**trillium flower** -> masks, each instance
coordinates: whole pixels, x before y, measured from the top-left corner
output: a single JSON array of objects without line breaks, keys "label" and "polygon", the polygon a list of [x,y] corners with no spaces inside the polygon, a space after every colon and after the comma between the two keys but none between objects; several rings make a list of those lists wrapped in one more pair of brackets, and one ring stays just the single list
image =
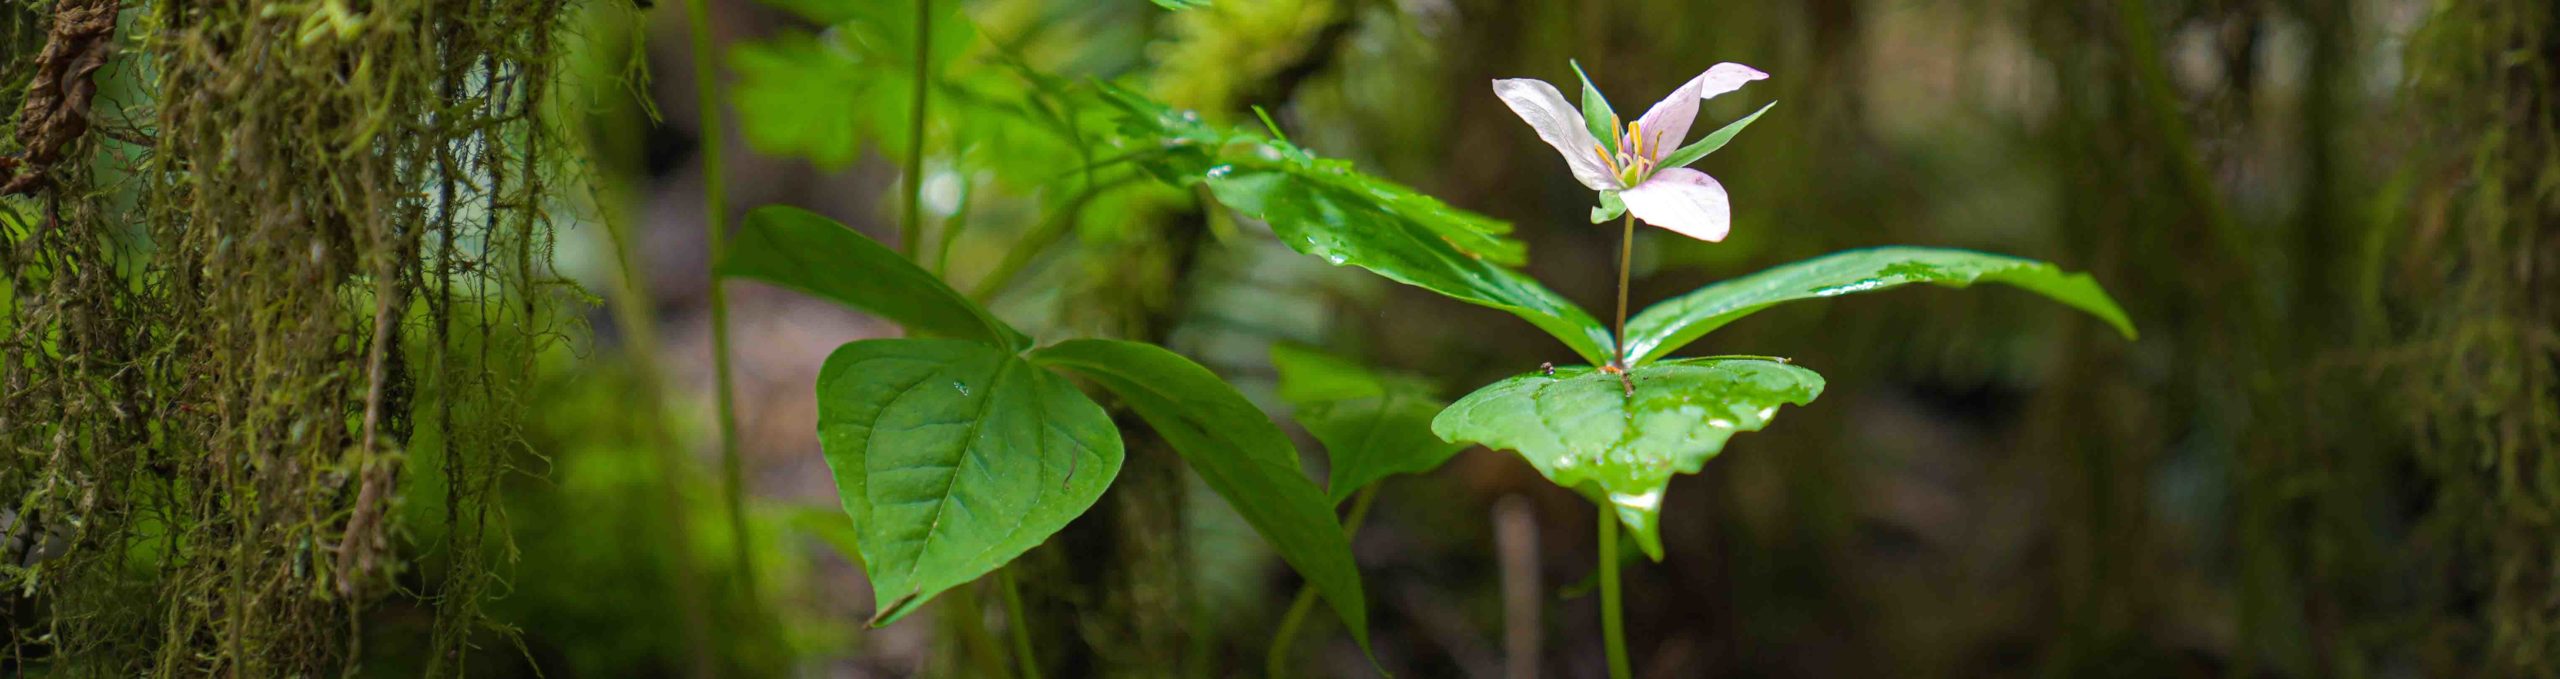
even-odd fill
[{"label": "trillium flower", "polygon": [[1737,90],[1748,82],[1768,78],[1765,72],[1737,63],[1719,63],[1693,78],[1625,127],[1586,76],[1582,76],[1583,104],[1577,111],[1552,84],[1532,78],[1494,80],[1494,92],[1546,142],[1563,155],[1577,181],[1600,193],[1601,207],[1593,211],[1593,223],[1605,222],[1623,211],[1646,223],[1710,242],[1723,240],[1730,228],[1730,209],[1726,192],[1713,177],[1685,167],[1715,150],[1767,110],[1767,106],[1693,144],[1682,147],[1702,100]]}]

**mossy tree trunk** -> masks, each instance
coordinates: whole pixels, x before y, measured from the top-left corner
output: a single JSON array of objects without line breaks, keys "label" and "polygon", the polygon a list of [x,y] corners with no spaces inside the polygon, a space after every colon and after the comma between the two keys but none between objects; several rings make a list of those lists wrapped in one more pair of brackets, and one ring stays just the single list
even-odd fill
[{"label": "mossy tree trunk", "polygon": [[[428,584],[439,617],[436,658],[457,660],[478,618],[494,555],[481,540],[513,437],[500,418],[531,371],[532,351],[496,348],[542,344],[557,333],[547,205],[554,167],[543,112],[564,4],[553,0],[215,3],[66,0],[18,17],[55,27],[36,52],[10,52],[10,74],[27,78],[5,215],[8,335],[0,341],[10,398],[0,436],[11,453],[0,481],[16,531],[56,539],[0,573],[7,590],[29,594],[7,625],[12,662],[79,676],[318,676],[346,672],[362,659],[360,613],[393,592],[390,578],[409,568],[388,514],[418,474],[441,476],[443,577]],[[410,437],[429,426],[443,433],[433,468],[406,466]]]}]

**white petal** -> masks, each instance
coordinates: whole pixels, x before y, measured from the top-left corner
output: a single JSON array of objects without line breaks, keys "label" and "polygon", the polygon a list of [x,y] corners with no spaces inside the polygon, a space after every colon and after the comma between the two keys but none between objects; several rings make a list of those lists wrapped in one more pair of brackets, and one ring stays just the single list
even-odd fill
[{"label": "white petal", "polygon": [[1699,98],[1705,99],[1736,91],[1749,82],[1769,78],[1768,74],[1751,67],[1737,63],[1725,62],[1712,66],[1693,81],[1700,85]]},{"label": "white petal", "polygon": [[1593,137],[1578,109],[1567,102],[1558,90],[1548,83],[1533,79],[1500,79],[1493,82],[1494,91],[1508,106],[1535,130],[1539,137],[1563,155],[1576,179],[1593,190],[1617,190],[1622,184],[1598,156],[1598,140]]},{"label": "white petal", "polygon": [[1642,135],[1641,151],[1648,158],[1658,161],[1683,144],[1699,107],[1700,98],[1697,94],[1702,78],[1693,78],[1649,109],[1637,122]]},{"label": "white petal", "polygon": [[1659,161],[1684,144],[1697,112],[1700,101],[1737,90],[1748,82],[1768,78],[1767,74],[1747,66],[1728,62],[1714,65],[1686,83],[1648,110],[1638,123],[1644,136],[1643,151],[1651,159]]},{"label": "white petal", "polygon": [[1658,171],[1639,185],[1624,191],[1619,195],[1630,213],[1646,223],[1671,230],[1693,238],[1718,243],[1727,235],[1730,225],[1730,211],[1727,193],[1716,180],[1701,172],[1686,168],[1667,168]]}]

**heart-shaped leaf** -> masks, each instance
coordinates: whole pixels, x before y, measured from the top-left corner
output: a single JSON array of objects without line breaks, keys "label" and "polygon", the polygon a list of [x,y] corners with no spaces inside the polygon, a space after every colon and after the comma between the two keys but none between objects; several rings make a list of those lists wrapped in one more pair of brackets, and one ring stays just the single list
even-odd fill
[{"label": "heart-shaped leaf", "polygon": [[1627,352],[1631,363],[1639,365],[1659,358],[1732,321],[1783,302],[1876,291],[1918,282],[1960,289],[1978,282],[2000,283],[2025,289],[2094,315],[2115,327],[2128,339],[2136,336],[2135,328],[2112,299],[2088,275],[2067,273],[2050,263],[1958,249],[1907,247],[1884,247],[1835,253],[1716,283],[1649,307],[1628,322],[1626,333]]},{"label": "heart-shaped leaf", "polygon": [[1431,433],[1430,423],[1445,404],[1433,396],[1429,387],[1415,379],[1377,374],[1336,357],[1287,345],[1274,345],[1271,356],[1279,377],[1279,396],[1296,408],[1293,418],[1326,446],[1331,474],[1327,488],[1331,499],[1337,506],[1361,488],[1395,474],[1429,472],[1468,446],[1441,440]]},{"label": "heart-shaped leaf", "polygon": [[1077,339],[1042,348],[1031,355],[1033,362],[1073,371],[1112,391],[1162,435],[1202,479],[1273,545],[1280,555],[1326,598],[1364,647],[1367,643],[1365,600],[1348,541],[1323,493],[1300,469],[1296,451],[1284,433],[1236,390],[1203,367],[1175,353],[1152,345],[1117,340]]},{"label": "heart-shaped leaf", "polygon": [[820,443],[856,532],[862,562],[880,604],[873,625],[893,622],[943,590],[972,581],[1039,544],[1089,508],[1116,477],[1124,458],[1121,438],[1107,414],[1063,378],[1038,369],[1013,353],[981,343],[949,339],[889,339],[849,342],[829,356],[817,381]]},{"label": "heart-shaped leaf", "polygon": [[805,292],[880,315],[905,327],[909,332],[975,340],[1017,351],[1028,348],[1030,340],[934,276],[888,248],[831,219],[789,206],[764,206],[751,211],[716,270],[721,276],[756,279]]},{"label": "heart-shaped leaf", "polygon": [[1477,390],[1440,413],[1431,429],[1443,439],[1515,451],[1553,482],[1581,492],[1614,511],[1651,558],[1663,558],[1657,522],[1663,493],[1674,474],[1697,473],[1736,432],[1761,430],[1783,404],[1806,405],[1820,395],[1825,381],[1814,371],[1775,360],[1752,358],[1705,358],[1665,361],[1636,368],[1627,375],[1635,389],[1630,397],[1618,375],[1586,367],[1559,367],[1552,372],[1516,376]]}]

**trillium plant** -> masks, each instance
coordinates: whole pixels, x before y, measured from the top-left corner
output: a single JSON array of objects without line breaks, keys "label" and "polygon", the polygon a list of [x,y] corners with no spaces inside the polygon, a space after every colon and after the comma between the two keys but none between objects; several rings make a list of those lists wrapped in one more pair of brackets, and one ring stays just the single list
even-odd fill
[{"label": "trillium plant", "polygon": [[[1646,556],[1663,558],[1658,526],[1664,492],[1674,475],[1698,473],[1734,434],[1767,427],[1783,405],[1807,406],[1825,387],[1821,375],[1781,357],[1672,355],[1721,326],[1777,304],[1924,284],[2003,283],[2078,308],[2133,336],[2125,315],[2091,279],[2039,261],[1963,250],[1891,246],[1837,253],[1714,283],[1628,315],[1628,270],[1638,221],[1708,242],[1722,241],[1733,223],[1727,194],[1716,180],[1688,166],[1721,149],[1770,106],[1693,141],[1687,139],[1702,100],[1734,93],[1769,74],[1738,64],[1715,64],[1632,121],[1622,121],[1586,75],[1578,107],[1545,81],[1496,80],[1493,91],[1563,158],[1576,181],[1596,192],[1592,223],[1622,220],[1616,323],[1607,325],[1520,270],[1528,254],[1508,225],[1298,148],[1266,117],[1263,130],[1223,127],[1115,86],[1024,72],[1024,101],[988,115],[1035,111],[1023,134],[1047,133],[1087,164],[1057,188],[1083,196],[1056,208],[1070,217],[1086,197],[1150,179],[1189,191],[1160,192],[1253,219],[1293,250],[1514,315],[1556,338],[1584,363],[1529,370],[1442,405],[1421,380],[1377,372],[1312,351],[1284,348],[1273,355],[1294,419],[1324,445],[1329,475],[1322,484],[1301,470],[1299,452],[1276,422],[1210,370],[1162,346],[1116,339],[1055,337],[1057,330],[1012,325],[984,303],[1011,288],[1016,271],[1059,243],[1060,228],[1036,227],[964,296],[945,279],[947,265],[922,266],[911,241],[902,253],[816,214],[779,205],[755,209],[716,260],[722,277],[764,281],[868,311],[905,328],[907,338],[853,340],[832,354],[817,377],[817,431],[878,605],[873,624],[895,622],[947,590],[971,584],[1038,546],[1093,505],[1129,461],[1112,407],[1137,416],[1255,530],[1306,583],[1272,643],[1269,674],[1281,677],[1300,621],[1320,598],[1365,648],[1366,596],[1348,543],[1382,478],[1432,470],[1469,445],[1514,452],[1555,484],[1582,494],[1599,506],[1599,580],[1612,676],[1629,676],[1618,616],[1617,543],[1622,527]],[[1024,677],[1040,672],[1017,615],[1015,648]],[[998,577],[1008,609],[1016,606],[1011,578]],[[923,231],[910,209],[906,235]],[[932,89],[915,88],[917,112]]]},{"label": "trillium plant", "polygon": [[1583,104],[1578,112],[1552,84],[1525,78],[1494,80],[1495,93],[1564,157],[1576,180],[1598,192],[1601,205],[1593,211],[1593,223],[1602,223],[1621,213],[1625,215],[1620,257],[1616,332],[1613,339],[1618,351],[1600,370],[1618,376],[1628,396],[1634,393],[1632,378],[1627,378],[1623,336],[1627,302],[1626,293],[1637,219],[1703,241],[1720,242],[1730,230],[1730,203],[1727,193],[1713,177],[1686,167],[1729,142],[1733,136],[1767,110],[1767,106],[1696,143],[1682,146],[1698,112],[1699,101],[1738,90],[1751,81],[1767,79],[1766,72],[1730,62],[1718,64],[1688,81],[1623,129],[1611,106],[1576,63],[1574,68],[1583,85]]},{"label": "trillium plant", "polygon": [[[1550,365],[1480,388],[1435,413],[1428,428],[1440,441],[1514,452],[1549,479],[1599,505],[1599,584],[1611,676],[1630,675],[1620,623],[1616,558],[1621,527],[1650,559],[1663,558],[1658,526],[1664,493],[1674,475],[1698,473],[1734,434],[1767,427],[1783,405],[1809,405],[1825,387],[1821,375],[1786,358],[1765,356],[1673,357],[1674,352],[1729,323],[1778,304],[1926,284],[1957,288],[1988,282],[2017,287],[2089,313],[2132,339],[2135,329],[2114,301],[2089,277],[2034,260],[1959,249],[1895,246],[1839,252],[1713,283],[1628,316],[1627,282],[1636,220],[1708,242],[1721,241],[1732,225],[1728,195],[1714,179],[1686,167],[1726,146],[1773,103],[1690,143],[1686,136],[1705,98],[1729,94],[1769,74],[1738,64],[1720,64],[1691,79],[1633,123],[1623,123],[1586,75],[1579,108],[1543,81],[1520,79],[1494,81],[1495,94],[1563,157],[1575,180],[1596,192],[1593,224],[1623,218],[1616,323],[1609,327],[1518,269],[1527,255],[1505,225],[1309,154],[1280,136],[1218,129],[1122,91],[1110,94],[1123,111],[1123,140],[1153,140],[1154,146],[1133,149],[1157,176],[1183,185],[1204,184],[1221,204],[1262,221],[1292,249],[1474,304],[1506,311],[1552,335],[1587,363],[1578,367]],[[1374,466],[1375,449],[1328,447],[1333,466]],[[1447,456],[1405,452],[1403,471],[1425,471]]]},{"label": "trillium plant", "polygon": [[[1731,230],[1730,201],[1718,181],[1687,166],[1723,147],[1771,105],[1683,146],[1701,100],[1734,92],[1768,74],[1744,65],[1723,62],[1707,69],[1624,127],[1601,92],[1575,64],[1583,90],[1578,110],[1547,82],[1531,79],[1498,79],[1492,86],[1499,98],[1563,157],[1576,180],[1599,193],[1594,224],[1624,215],[1617,293],[1617,318],[1605,352],[1582,351],[1597,367],[1546,368],[1491,384],[1461,399],[1434,417],[1433,431],[1446,440],[1514,451],[1552,481],[1592,498],[1599,506],[1599,578],[1610,676],[1631,676],[1621,625],[1616,543],[1622,524],[1650,558],[1662,559],[1658,522],[1663,495],[1673,475],[1699,472],[1733,434],[1767,427],[1781,405],[1807,405],[1825,386],[1821,376],[1784,358],[1745,356],[1670,359],[1667,354],[1731,321],[1775,304],[1925,283],[1956,287],[1987,281],[2017,286],[2089,312],[2131,338],[2135,331],[2116,304],[2090,279],[2040,262],[1963,250],[1891,247],[1837,253],[1710,285],[1627,317],[1627,292],[1636,220],[1707,242],[1720,242]],[[1583,335],[1558,335],[1572,345]]]}]

